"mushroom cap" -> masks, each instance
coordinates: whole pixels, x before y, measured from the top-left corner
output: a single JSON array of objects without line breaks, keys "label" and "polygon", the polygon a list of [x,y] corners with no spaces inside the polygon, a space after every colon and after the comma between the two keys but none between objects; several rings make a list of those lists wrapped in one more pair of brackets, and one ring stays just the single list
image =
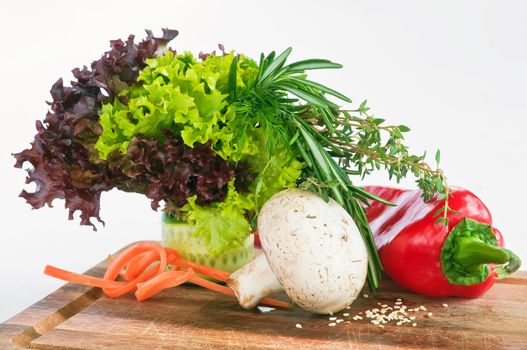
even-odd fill
[{"label": "mushroom cap", "polygon": [[367,271],[367,250],[358,229],[352,218],[338,203],[331,199],[327,202],[315,192],[299,189],[289,189],[277,193],[264,204],[258,216],[258,230],[266,257],[273,272],[286,293],[293,301],[304,309],[315,313],[330,314],[340,311],[352,303],[360,292],[365,282]]}]

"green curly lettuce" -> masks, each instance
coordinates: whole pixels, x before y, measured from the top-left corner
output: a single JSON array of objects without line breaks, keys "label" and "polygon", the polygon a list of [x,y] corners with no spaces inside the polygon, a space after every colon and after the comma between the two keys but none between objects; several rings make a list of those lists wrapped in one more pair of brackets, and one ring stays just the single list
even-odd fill
[{"label": "green curly lettuce", "polygon": [[188,203],[181,208],[183,219],[193,227],[193,234],[203,237],[211,255],[221,254],[229,249],[240,247],[251,231],[251,219],[255,218],[258,211],[265,202],[274,194],[285,189],[295,187],[296,183],[302,172],[303,163],[295,159],[287,147],[281,145],[271,157],[265,152],[260,153],[250,161],[251,171],[257,171],[258,175],[250,185],[248,193],[238,193],[234,185],[235,179],[230,182],[226,199],[222,202],[216,202],[206,206],[200,206],[196,204],[196,196],[188,197]]},{"label": "green curly lettuce", "polygon": [[[115,150],[125,153],[133,137],[139,135],[162,138],[161,130],[170,129],[180,134],[186,146],[193,147],[196,143],[203,144],[211,141],[212,149],[224,159],[239,161],[243,155],[256,155],[258,149],[251,137],[242,145],[243,149],[238,152],[238,145],[233,141],[237,129],[236,112],[227,103],[229,70],[234,57],[234,52],[224,56],[209,55],[204,61],[197,61],[191,53],[176,55],[169,50],[164,55],[146,60],[146,66],[140,73],[138,79],[139,85],[135,85],[124,91],[113,102],[102,106],[100,121],[103,131],[96,144],[100,159],[105,159]],[[243,88],[253,80],[257,70],[257,63],[241,55],[238,60],[236,85]]]},{"label": "green curly lettuce", "polygon": [[[233,53],[221,56],[210,55],[201,61],[196,60],[191,53],[177,55],[169,51],[161,56],[146,60],[146,67],[139,72],[138,83],[121,92],[113,102],[102,106],[100,121],[103,131],[96,144],[100,159],[105,159],[115,151],[125,156],[136,138],[143,137],[163,140],[168,136],[164,130],[170,130],[173,134],[178,135],[187,147],[195,148],[201,145],[208,145],[218,156],[242,169],[242,174],[230,180],[225,200],[206,204],[200,203],[196,195],[188,196],[175,212],[192,226],[194,234],[203,238],[211,254],[216,255],[242,244],[251,231],[251,223],[263,203],[275,193],[287,188],[294,187],[301,174],[303,164],[297,160],[290,146],[282,140],[269,147],[269,132],[266,126],[250,120],[239,105],[228,100],[232,86],[232,65],[236,62],[236,89],[241,92],[248,92],[257,77],[258,67],[255,62],[241,55],[236,57]],[[250,181],[239,186],[244,172],[255,174]],[[243,131],[243,142],[240,142],[240,131]]]},{"label": "green curly lettuce", "polygon": [[186,213],[186,220],[192,228],[192,233],[198,237],[202,237],[208,247],[209,253],[214,256],[222,253],[229,249],[235,248],[241,246],[246,237],[251,233],[251,227],[246,217],[246,212],[254,209],[254,194],[241,194],[236,191],[233,180],[229,184],[228,194],[225,200],[221,202],[216,202],[206,206],[200,206],[196,204],[196,196],[190,197],[187,204],[181,208],[182,212]]}]

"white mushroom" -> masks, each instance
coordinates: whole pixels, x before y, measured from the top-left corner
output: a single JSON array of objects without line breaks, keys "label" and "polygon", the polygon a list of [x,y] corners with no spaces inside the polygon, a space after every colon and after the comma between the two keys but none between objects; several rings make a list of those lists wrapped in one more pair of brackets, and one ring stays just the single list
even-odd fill
[{"label": "white mushroom", "polygon": [[354,301],[364,285],[367,271],[367,252],[359,231],[349,214],[337,203],[331,199],[327,202],[317,194],[306,190],[290,189],[281,192],[270,198],[261,209],[258,219],[258,230],[265,255],[260,256],[244,267],[232,274],[227,283],[235,292],[242,306],[248,308],[254,307],[260,299],[283,288],[287,295],[303,309],[320,314],[331,314],[342,310]]}]

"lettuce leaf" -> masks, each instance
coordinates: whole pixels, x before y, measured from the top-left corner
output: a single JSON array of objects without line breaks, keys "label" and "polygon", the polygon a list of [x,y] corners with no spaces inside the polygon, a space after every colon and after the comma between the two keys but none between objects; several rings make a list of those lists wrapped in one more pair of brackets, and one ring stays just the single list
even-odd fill
[{"label": "lettuce leaf", "polygon": [[170,202],[170,206],[180,207],[186,204],[189,197],[193,197],[195,202],[200,205],[223,201],[227,196],[228,184],[236,175],[244,182],[251,180],[245,178],[249,172],[219,157],[210,147],[210,143],[204,144],[199,144],[192,148],[185,145],[179,135],[173,135],[168,129],[161,130],[164,141],[156,137],[134,136],[127,150],[126,156],[110,160],[111,168],[120,171],[122,175],[122,184],[132,185],[133,190],[144,194],[152,200],[151,206],[155,211],[159,206],[160,201]]},{"label": "lettuce leaf", "polygon": [[186,214],[186,221],[191,225],[193,234],[203,238],[211,255],[217,255],[222,253],[229,249],[240,247],[251,231],[251,226],[245,214],[254,208],[253,194],[248,195],[237,193],[233,179],[228,186],[228,192],[224,201],[220,202],[216,202],[206,206],[197,205],[195,196],[188,198],[188,203],[180,209]]},{"label": "lettuce leaf", "polygon": [[36,184],[36,191],[30,192],[23,190],[20,194],[35,210],[46,205],[51,206],[54,199],[64,199],[66,208],[69,212],[68,218],[72,220],[75,212],[80,211],[81,225],[91,225],[95,229],[92,218],[102,222],[99,215],[101,193],[119,185],[121,176],[110,169],[107,162],[102,161],[97,156],[100,151],[95,149],[95,144],[102,131],[99,115],[100,108],[105,108],[103,104],[113,100],[137,81],[138,73],[145,65],[145,60],[154,56],[157,50],[177,36],[178,32],[174,30],[164,29],[162,37],[156,37],[148,30],[147,37],[139,43],[134,42],[134,36],[130,35],[126,41],[118,40],[111,40],[111,49],[91,64],[91,68],[76,68],[72,71],[74,78],[70,86],[64,86],[62,78],[53,85],[50,92],[52,98],[50,109],[43,121],[36,121],[37,132],[30,147],[14,155],[16,162],[15,167],[22,168],[27,161],[31,164],[26,182]]},{"label": "lettuce leaf", "polygon": [[304,164],[296,159],[289,149],[289,148],[281,144],[279,144],[271,156],[267,155],[264,151],[250,161],[251,170],[258,174],[250,188],[252,193],[254,193],[255,208],[257,212],[265,202],[274,194],[285,189],[295,187],[296,183],[302,172]]},{"label": "lettuce leaf", "polygon": [[[250,141],[238,152],[237,145],[233,140],[237,128],[236,113],[227,103],[228,89],[228,76],[234,53],[222,56],[210,55],[202,62],[196,61],[191,52],[177,55],[168,50],[164,55],[146,60],[146,67],[139,73],[138,81],[142,84],[121,92],[121,96],[127,101],[126,105],[116,98],[113,103],[103,106],[100,120],[104,130],[96,145],[100,157],[105,160],[113,151],[118,150],[124,154],[134,136],[139,135],[163,138],[159,131],[169,129],[180,134],[185,144],[190,147],[211,141],[211,147],[224,159],[237,161],[241,159],[241,155],[252,155],[258,153],[258,148]],[[242,88],[252,81],[257,71],[255,62],[240,55],[238,60],[237,85]]]}]

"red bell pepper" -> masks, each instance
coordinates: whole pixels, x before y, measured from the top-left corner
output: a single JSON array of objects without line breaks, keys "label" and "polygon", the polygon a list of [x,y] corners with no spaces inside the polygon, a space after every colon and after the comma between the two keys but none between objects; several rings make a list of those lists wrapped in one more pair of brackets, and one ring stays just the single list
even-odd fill
[{"label": "red bell pepper", "polygon": [[366,208],[367,215],[385,272],[399,285],[420,294],[436,297],[454,296],[468,298],[475,298],[481,296],[494,284],[496,279],[502,278],[517,270],[521,263],[519,258],[509,250],[503,248],[503,239],[501,233],[492,226],[491,214],[481,200],[468,190],[460,188],[452,188],[448,206],[456,212],[448,212],[448,224],[438,223],[435,213],[444,206],[444,200],[434,200],[423,202],[420,190],[405,190],[386,187],[369,186],[364,188],[369,192],[396,205],[390,206],[377,202],[372,202],[370,207]]}]

